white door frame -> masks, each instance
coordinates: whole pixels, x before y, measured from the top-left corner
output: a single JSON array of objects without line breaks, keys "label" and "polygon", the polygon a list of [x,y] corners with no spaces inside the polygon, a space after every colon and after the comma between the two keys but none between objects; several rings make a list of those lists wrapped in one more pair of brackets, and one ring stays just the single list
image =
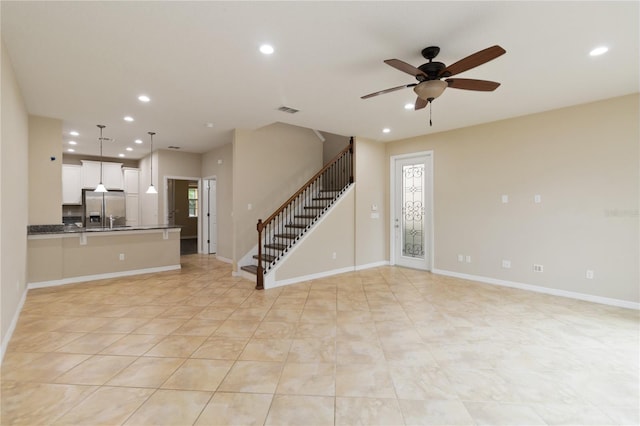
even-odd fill
[{"label": "white door frame", "polygon": [[425,270],[432,270],[435,268],[434,263],[434,219],[433,180],[434,158],[433,151],[426,151],[390,156],[390,220],[389,224],[390,246],[390,265],[396,265],[396,260],[395,225],[394,221],[395,217],[396,199],[396,181],[395,164],[396,160],[408,159],[418,157],[427,157],[430,164],[424,170],[428,169],[426,183],[426,188],[429,206],[429,212],[426,216],[425,230],[428,230],[429,238],[428,236],[427,247],[429,251],[429,257],[428,261],[429,265]]},{"label": "white door frame", "polygon": [[[202,201],[200,207],[200,216],[202,216],[202,234],[201,244],[199,244],[199,253],[210,254],[210,244],[206,241],[211,238],[211,234],[209,226],[210,224],[210,217],[205,216],[206,211],[205,206],[209,207],[211,204],[209,197],[209,192],[206,187],[208,181],[216,181],[216,193],[217,191],[217,179],[215,175],[214,176],[204,177],[202,178],[202,182],[200,198]],[[216,242],[216,253],[217,251],[217,229],[215,230]],[[217,216],[217,199],[214,201]],[[217,225],[217,218],[216,220],[216,227]]]}]

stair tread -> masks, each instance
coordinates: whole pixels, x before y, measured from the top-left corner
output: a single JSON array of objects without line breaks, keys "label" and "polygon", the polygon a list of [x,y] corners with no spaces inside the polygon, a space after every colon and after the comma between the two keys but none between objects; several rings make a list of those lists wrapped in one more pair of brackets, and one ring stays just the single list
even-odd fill
[{"label": "stair tread", "polygon": [[288,247],[286,246],[288,245],[271,243],[272,244],[265,244],[264,247],[266,248],[278,250],[284,250]]},{"label": "stair tread", "polygon": [[294,218],[308,219],[312,219],[316,217],[316,215],[295,215]]},{"label": "stair tread", "polygon": [[241,270],[257,275],[257,266],[255,265],[247,265],[241,267]]},{"label": "stair tread", "polygon": [[318,192],[337,192],[341,191],[341,189],[322,189]]},{"label": "stair tread", "polygon": [[[273,262],[276,258],[276,256],[266,254],[262,254],[262,260],[268,262]],[[258,255],[254,255],[253,257],[254,259],[258,259]]]},{"label": "stair tread", "polygon": [[305,206],[304,209],[313,210],[319,210],[324,209],[327,207],[325,206]]},{"label": "stair tread", "polygon": [[289,224],[284,226],[287,228],[294,228],[303,229],[307,227],[309,225],[303,224]]},{"label": "stair tread", "polygon": [[274,236],[278,238],[294,239],[298,237],[298,234],[287,233],[284,233],[280,234],[275,234]]},{"label": "stair tread", "polygon": [[334,197],[316,197],[312,199],[318,201],[325,200],[333,200]]}]

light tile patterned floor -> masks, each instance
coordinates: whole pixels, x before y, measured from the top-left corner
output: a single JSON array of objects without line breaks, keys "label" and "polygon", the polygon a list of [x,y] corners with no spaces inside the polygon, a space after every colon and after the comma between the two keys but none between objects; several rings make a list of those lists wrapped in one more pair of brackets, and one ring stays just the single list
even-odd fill
[{"label": "light tile patterned floor", "polygon": [[252,282],[232,277],[230,266],[205,255],[183,256],[183,270],[30,291],[2,366],[2,425],[14,424],[241,425],[515,425],[640,424],[639,357],[639,312],[465,281],[394,267],[382,267],[266,291],[254,291]]}]

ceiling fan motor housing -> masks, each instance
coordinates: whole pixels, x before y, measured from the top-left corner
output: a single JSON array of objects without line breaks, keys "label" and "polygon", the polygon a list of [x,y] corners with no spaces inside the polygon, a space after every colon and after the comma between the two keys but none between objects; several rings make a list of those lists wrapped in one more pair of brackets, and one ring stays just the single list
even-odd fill
[{"label": "ceiling fan motor housing", "polygon": [[418,69],[425,73],[428,76],[427,80],[431,80],[438,79],[440,72],[446,68],[445,64],[441,62],[429,62],[419,66]]}]

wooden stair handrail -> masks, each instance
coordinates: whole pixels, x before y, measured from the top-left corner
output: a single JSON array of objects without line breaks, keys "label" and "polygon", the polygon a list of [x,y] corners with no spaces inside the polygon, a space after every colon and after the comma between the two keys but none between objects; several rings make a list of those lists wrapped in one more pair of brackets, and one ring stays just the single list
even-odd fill
[{"label": "wooden stair handrail", "polygon": [[[352,151],[353,145],[353,136],[350,139],[349,145],[346,147],[339,153],[318,172],[310,179],[295,193],[276,210],[273,214],[263,221],[259,221],[258,226],[258,231],[261,232],[265,225],[269,223],[279,214],[320,176],[330,167],[335,163],[347,152]],[[351,176],[351,182],[353,182],[353,176]]]}]

